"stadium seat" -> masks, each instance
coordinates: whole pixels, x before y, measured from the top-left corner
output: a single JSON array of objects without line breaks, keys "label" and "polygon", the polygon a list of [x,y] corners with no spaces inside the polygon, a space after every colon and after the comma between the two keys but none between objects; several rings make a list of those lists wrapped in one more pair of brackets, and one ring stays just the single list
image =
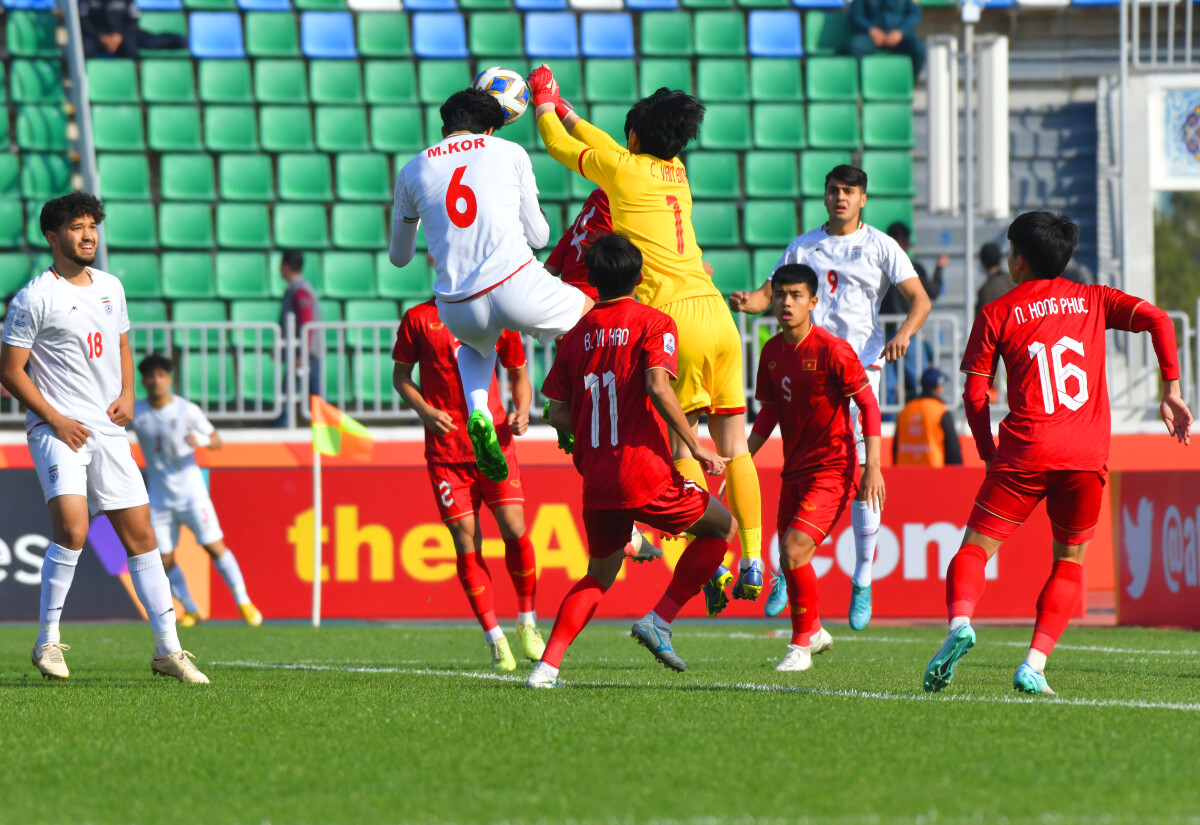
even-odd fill
[{"label": "stadium seat", "polygon": [[369,148],[366,108],[360,107],[347,107],[321,106],[316,108],[315,130],[316,134],[316,146],[320,151],[333,153],[344,152],[366,152]]},{"label": "stadium seat", "polygon": [[[46,245],[45,237],[40,228],[40,212],[42,204],[35,202],[28,202],[25,208],[25,243],[35,249],[44,249]],[[47,266],[52,265],[52,259],[47,259]]]},{"label": "stadium seat", "polygon": [[276,196],[270,156],[259,154],[222,154],[219,161],[220,177],[220,196],[222,200],[235,201],[273,201]]},{"label": "stadium seat", "polygon": [[800,61],[791,59],[758,58],[750,60],[750,94],[754,101],[776,101],[787,102],[803,100],[804,96]]},{"label": "stadium seat", "polygon": [[898,198],[872,197],[863,211],[863,220],[874,226],[886,229],[891,223],[900,222],[909,227],[913,227],[914,208],[912,198]]},{"label": "stadium seat", "polygon": [[249,104],[254,102],[254,97],[251,76],[250,62],[245,60],[204,60],[198,62],[199,99],[205,103]]},{"label": "stadium seat", "polygon": [[393,368],[390,351],[374,351],[365,349],[356,355],[352,362],[355,397],[365,405],[371,407],[383,406],[399,402],[399,397],[394,389],[392,380]]},{"label": "stadium seat", "polygon": [[325,207],[321,204],[278,204],[274,210],[273,225],[275,246],[286,249],[323,249],[329,247],[329,238]]},{"label": "stadium seat", "polygon": [[110,247],[116,249],[154,249],[157,245],[155,210],[153,204],[146,202],[118,202],[106,204],[106,241]]},{"label": "stadium seat", "polygon": [[704,252],[704,261],[712,266],[712,282],[725,297],[736,291],[747,291],[753,289],[757,284],[752,283],[751,273],[750,253],[743,250],[713,250]]},{"label": "stadium seat", "polygon": [[62,102],[65,98],[61,64],[55,60],[29,60],[15,59],[9,63],[10,79],[10,97],[13,103],[47,103]]},{"label": "stadium seat", "polygon": [[855,58],[842,56],[830,56],[826,57],[809,57],[806,63],[807,98],[811,101],[857,101],[859,97],[858,62]]},{"label": "stadium seat", "polygon": [[354,59],[358,56],[354,40],[354,25],[352,17],[349,13],[340,11],[304,11],[301,16],[301,49],[304,55],[309,58]]},{"label": "stadium seat", "polygon": [[799,13],[791,10],[784,11],[756,10],[749,14],[749,53],[756,57],[782,57],[799,58],[804,54]]},{"label": "stadium seat", "polygon": [[326,297],[342,299],[351,298],[367,298],[375,294],[374,269],[371,252],[360,252],[332,251],[325,254],[324,259],[325,276],[323,293]]},{"label": "stadium seat", "polygon": [[426,255],[416,255],[412,261],[403,268],[397,268],[392,265],[386,252],[376,254],[376,290],[381,297],[405,301],[409,307],[416,302],[427,300],[432,296],[433,275]]},{"label": "stadium seat", "polygon": [[910,149],[914,146],[914,133],[912,109],[910,103],[882,102],[869,102],[863,103],[862,118],[863,141],[868,148],[887,148]]},{"label": "stadium seat", "polygon": [[[696,53],[702,57],[737,57],[747,54],[745,20],[740,12],[726,11],[700,11],[694,15],[694,32]],[[664,13],[673,15],[672,25],[682,27],[683,22],[676,13]]]},{"label": "stadium seat", "polygon": [[[335,162],[336,196],[339,201],[365,201],[381,203],[390,203],[393,197],[392,180],[389,174],[389,165],[387,156],[383,154],[367,153],[347,153],[337,155]],[[539,187],[543,183],[539,179]]]},{"label": "stadium seat", "polygon": [[783,250],[797,235],[796,201],[792,200],[749,200],[745,203],[743,238],[747,245],[755,247],[763,246]]},{"label": "stadium seat", "polygon": [[512,9],[512,4],[511,0],[460,0],[459,5],[462,9],[470,11]]},{"label": "stadium seat", "polygon": [[[230,321],[240,323],[261,323],[278,324],[281,312],[279,300],[233,300],[230,304]],[[273,330],[242,329],[233,331],[233,342],[235,347],[251,349],[259,349],[269,352],[275,344],[276,334]],[[257,264],[249,260],[230,263],[231,272],[246,271],[257,268]],[[266,255],[262,256],[264,275],[266,272]],[[217,265],[219,274],[221,269],[221,255],[219,255]]]},{"label": "stadium seat", "polygon": [[148,103],[166,103],[191,104],[196,101],[195,79],[191,62],[165,59],[148,59],[140,61],[142,99]]},{"label": "stadium seat", "polygon": [[342,11],[347,8],[347,4],[346,0],[294,0],[295,8],[302,11]]},{"label": "stadium seat", "polygon": [[243,11],[290,12],[292,8],[290,0],[237,0],[237,7]]},{"label": "stadium seat", "polygon": [[220,153],[227,152],[254,152],[259,149],[258,128],[254,108],[250,106],[206,106],[204,112],[205,147],[210,151]]},{"label": "stadium seat", "polygon": [[159,298],[163,295],[158,256],[154,254],[140,253],[115,253],[109,257],[108,271],[120,279],[127,299]]},{"label": "stadium seat", "polygon": [[194,58],[217,58],[228,59],[244,57],[246,52],[244,47],[241,18],[237,13],[221,12],[196,12],[189,16],[189,49]]},{"label": "stadium seat", "polygon": [[695,51],[693,29],[689,22],[689,14],[682,12],[646,12],[641,15],[641,44],[640,57],[690,57]]},{"label": "stadium seat", "polygon": [[15,198],[20,196],[21,158],[15,154],[7,153],[0,153],[0,197]]},{"label": "stadium seat", "polygon": [[825,177],[835,166],[852,163],[851,153],[847,151],[809,151],[802,154],[800,160],[800,179],[801,195],[805,197],[824,197]]},{"label": "stadium seat", "polygon": [[20,290],[30,279],[33,273],[31,260],[29,255],[21,253],[8,253],[0,255],[0,294],[11,295]]},{"label": "stadium seat", "polygon": [[619,103],[631,104],[637,100],[637,69],[634,60],[614,59],[593,59],[586,62],[584,73],[585,97],[590,102]]},{"label": "stadium seat", "polygon": [[[809,145],[815,149],[857,149],[861,139],[857,105],[852,103],[815,103],[809,105],[807,113]],[[911,111],[907,117],[911,124]]]},{"label": "stadium seat", "polygon": [[215,406],[234,402],[236,395],[236,377],[235,360],[232,353],[226,353],[222,359],[220,353],[213,352],[205,353],[188,352],[183,356],[181,368],[181,382],[188,399],[202,407]]},{"label": "stadium seat", "polygon": [[678,0],[625,0],[625,5],[629,10],[634,11],[663,10],[676,9],[680,6]]},{"label": "stadium seat", "polygon": [[[554,160],[546,152],[531,152],[530,156],[539,192],[539,201],[565,201],[571,198],[570,181],[571,173],[561,164]],[[552,245],[558,239],[551,237]]]},{"label": "stadium seat", "polygon": [[[339,356],[331,350],[323,361],[321,367],[321,377],[326,399],[332,403],[346,406],[352,401],[350,377],[351,376],[349,359],[346,355]],[[332,320],[326,315],[325,302],[321,303],[322,320]],[[339,302],[329,302],[335,304]]]},{"label": "stadium seat", "polygon": [[[267,298],[270,294],[268,285],[267,256],[260,252],[222,252],[217,254],[215,265],[215,283],[217,296],[224,299]],[[276,308],[276,320],[278,317],[279,307],[277,303]]]},{"label": "stadium seat", "polygon": [[467,58],[469,54],[467,47],[465,27],[462,15],[457,13],[415,13],[413,17],[413,51],[418,58]]},{"label": "stadium seat", "polygon": [[566,0],[515,0],[515,6],[517,10],[525,12],[534,11],[558,11],[565,10],[568,6]]},{"label": "stadium seat", "polygon": [[588,121],[620,143],[624,145],[624,123],[629,107],[622,104],[598,104],[590,106]]},{"label": "stadium seat", "polygon": [[20,160],[20,195],[28,200],[43,201],[64,195],[71,191],[71,174],[74,166],[68,157],[60,154],[47,154],[25,153]]},{"label": "stadium seat", "polygon": [[211,249],[215,243],[213,227],[212,207],[207,204],[183,203],[162,203],[159,208],[159,235],[160,245],[166,249]]},{"label": "stadium seat", "polygon": [[[803,9],[834,9],[844,12],[845,8],[847,4],[846,0],[792,0],[792,3],[795,7]],[[940,4],[941,0],[925,0],[925,5],[931,5]],[[957,0],[949,0],[952,6]]]},{"label": "stadium seat", "polygon": [[[635,58],[633,23],[631,15],[623,13],[585,13],[581,20],[581,51],[586,58]],[[646,29],[648,23],[645,14],[642,19],[644,45],[648,36]]]},{"label": "stadium seat", "polygon": [[22,246],[25,227],[24,211],[22,203],[19,199],[5,200],[0,200],[0,248],[17,248]]},{"label": "stadium seat", "polygon": [[[167,350],[167,335],[165,329],[151,331],[137,328],[142,324],[155,323],[164,323],[168,321],[167,302],[160,300],[133,300],[128,302],[127,309],[132,328],[129,335],[130,348],[136,353],[161,352]],[[139,387],[141,382],[136,382]]]},{"label": "stadium seat", "polygon": [[404,4],[404,8],[410,12],[450,12],[457,11],[457,6],[454,0],[408,0]]},{"label": "stadium seat", "polygon": [[693,93],[694,87],[690,61],[685,59],[651,59],[640,60],[641,77],[639,93],[641,97],[649,96],[661,87]]},{"label": "stadium seat", "polygon": [[491,55],[501,57],[523,57],[524,53],[522,44],[523,36],[520,17],[510,12],[477,12],[470,15],[469,30],[469,50],[472,55]]},{"label": "stadium seat", "polygon": [[738,200],[741,195],[741,179],[737,152],[719,152],[693,151],[687,156],[686,165],[692,196],[697,199]]},{"label": "stadium seat", "polygon": [[699,146],[704,149],[744,150],[751,147],[749,108],[746,104],[714,104],[708,107],[699,135]]},{"label": "stadium seat", "polygon": [[412,56],[411,39],[407,14],[381,13],[362,13],[356,15],[358,53],[365,58],[403,58]]},{"label": "stadium seat", "polygon": [[260,110],[260,123],[262,147],[266,151],[275,153],[284,152],[312,152],[315,147],[312,122],[309,109],[302,106],[262,106]]},{"label": "stadium seat", "polygon": [[[323,253],[318,251],[305,250],[303,272],[305,278],[320,295],[323,291],[324,278],[323,273]],[[279,275],[282,257],[282,252],[278,251],[270,252],[268,258],[269,288],[271,296],[279,298],[285,293],[288,285]],[[323,320],[334,320],[327,316],[323,315]],[[324,307],[323,300],[320,305]]]},{"label": "stadium seat", "polygon": [[267,206],[263,204],[220,203],[217,207],[216,220],[218,246],[223,249],[267,249],[272,245]]},{"label": "stadium seat", "polygon": [[8,149],[10,142],[10,127],[7,109],[0,113],[0,150]]},{"label": "stadium seat", "polygon": [[796,155],[791,152],[749,152],[745,157],[746,196],[753,198],[798,198],[800,191]]},{"label": "stadium seat", "polygon": [[415,66],[411,61],[389,60],[369,60],[364,63],[365,91],[366,102],[372,104],[410,105],[418,102],[416,74]]},{"label": "stadium seat", "polygon": [[914,83],[912,61],[906,55],[874,54],[863,57],[861,64],[863,95],[867,100],[884,101],[911,101],[913,97]]},{"label": "stadium seat", "polygon": [[702,248],[717,247],[736,247],[740,245],[737,210],[736,204],[728,202],[705,201],[693,203],[691,218],[697,241]]},{"label": "stadium seat", "polygon": [[[207,253],[187,253],[165,252],[162,257],[163,295],[170,299],[189,299],[210,298],[215,296],[212,255]],[[176,312],[176,320],[184,320]]]},{"label": "stadium seat", "polygon": [[[266,412],[275,404],[276,394],[281,392],[281,383],[276,374],[276,362],[269,350],[265,353],[257,352],[260,348],[268,345],[256,343],[254,331],[247,331],[242,335],[250,341],[245,346],[249,351],[239,353],[238,362],[238,391],[251,412],[261,405]],[[263,339],[275,337],[263,333]]]},{"label": "stadium seat", "polygon": [[827,222],[828,214],[827,210],[822,199],[803,199],[801,207],[801,225],[805,231],[810,231],[821,226]]},{"label": "stadium seat", "polygon": [[197,106],[177,106],[158,105],[148,107],[147,122],[148,145],[151,150],[157,152],[195,152],[202,151],[204,147],[201,131],[200,110]]},{"label": "stadium seat", "polygon": [[278,189],[280,199],[285,201],[324,202],[333,200],[332,182],[329,157],[325,154],[311,153],[283,154],[278,156]]},{"label": "stadium seat", "polygon": [[17,113],[15,133],[17,146],[23,151],[66,152],[68,146],[66,134],[67,124],[66,115],[61,105],[22,105],[17,108]]},{"label": "stadium seat", "polygon": [[850,38],[849,17],[844,11],[818,11],[807,11],[804,22],[805,40],[805,51],[809,57],[840,54],[844,52]]},{"label": "stadium seat", "polygon": [[755,105],[753,117],[754,146],[760,149],[773,149],[796,150],[806,148],[804,125],[806,111],[799,103],[767,103]]},{"label": "stadium seat", "polygon": [[713,102],[748,102],[750,98],[750,88],[747,62],[739,59],[700,59],[697,66],[697,96],[706,103]]},{"label": "stadium seat", "polygon": [[403,155],[397,158],[398,168],[408,161],[415,153],[425,147],[423,125],[419,107],[390,107],[376,106],[371,108],[370,119],[371,148],[376,151]]},{"label": "stadium seat", "polygon": [[6,13],[6,43],[9,54],[14,57],[37,58],[58,58],[60,54],[56,40],[57,18],[51,13],[14,10]]},{"label": "stadium seat", "polygon": [[160,167],[161,194],[164,199],[190,201],[216,201],[216,189],[214,181],[213,158],[206,154],[172,154],[162,156]]},{"label": "stadium seat", "polygon": [[316,104],[342,104],[349,105],[363,103],[363,81],[359,65],[356,61],[334,60],[314,60],[309,63],[312,102]]},{"label": "stadium seat", "polygon": [[[168,11],[162,12],[144,11],[139,21],[139,28],[144,32],[155,34],[167,33],[178,34],[187,42],[189,35],[188,18],[180,11]],[[140,49],[141,55],[145,58],[170,58],[177,59],[181,58],[190,60],[193,56],[186,47],[178,49]]]},{"label": "stadium seat", "polygon": [[440,105],[451,95],[465,88],[473,78],[466,61],[453,60],[455,61],[421,61],[417,64],[419,97],[422,103]]},{"label": "stadium seat", "polygon": [[89,101],[93,103],[125,103],[136,104],[139,99],[136,61],[128,59],[111,59],[95,58],[87,61],[86,68]]},{"label": "stadium seat", "polygon": [[906,151],[866,150],[862,154],[860,166],[868,177],[870,191],[872,199],[878,196],[899,196],[912,197],[915,193],[913,162],[911,154]]},{"label": "stadium seat", "polygon": [[237,5],[236,0],[183,0],[183,7],[188,10],[208,10],[233,11],[237,9]]},{"label": "stadium seat", "polygon": [[299,105],[309,101],[307,74],[303,60],[291,60],[261,59],[256,61],[254,77],[255,101],[260,104],[276,104]]},{"label": "stadium seat", "polygon": [[575,103],[583,103],[583,74],[581,61],[568,59],[554,59],[546,62],[551,68],[559,85],[561,96]]},{"label": "stadium seat", "polygon": [[343,249],[358,249],[375,250],[386,248],[388,244],[388,228],[385,217],[385,211],[375,204],[335,203],[332,209],[332,240],[335,247]]},{"label": "stadium seat", "polygon": [[567,12],[531,12],[525,16],[525,51],[532,58],[573,58],[579,56],[579,38],[574,14]]}]

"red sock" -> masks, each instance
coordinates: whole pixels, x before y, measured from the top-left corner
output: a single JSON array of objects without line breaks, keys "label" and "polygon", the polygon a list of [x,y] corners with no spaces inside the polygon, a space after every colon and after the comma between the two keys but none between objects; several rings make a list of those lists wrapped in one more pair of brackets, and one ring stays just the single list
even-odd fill
[{"label": "red sock", "polygon": [[1068,624],[1071,616],[1078,606],[1082,591],[1084,571],[1081,564],[1067,560],[1060,560],[1055,562],[1050,575],[1039,597],[1037,604],[1037,617],[1032,639],[1031,647],[1049,656]]},{"label": "red sock", "polygon": [[821,629],[818,609],[819,597],[818,578],[810,562],[800,567],[783,571],[786,579],[792,626],[791,645],[809,646],[812,636]]},{"label": "red sock", "polygon": [[589,575],[580,580],[568,593],[561,604],[541,661],[553,667],[558,668],[567,649],[581,631],[590,621],[605,592],[599,581]]},{"label": "red sock", "polygon": [[948,609],[948,617],[951,621],[958,616],[972,617],[977,602],[982,595],[985,584],[985,566],[988,560],[986,552],[978,545],[963,545],[953,558],[948,569],[946,579],[946,597]]},{"label": "red sock", "polygon": [[519,612],[532,612],[534,608],[534,598],[536,587],[536,568],[535,551],[526,533],[517,539],[505,540],[505,564],[516,592]]},{"label": "red sock", "polygon": [[723,539],[712,537],[701,537],[693,540],[684,551],[677,562],[672,579],[660,601],[654,608],[654,612],[668,623],[674,620],[685,603],[700,591],[702,587],[711,577],[721,563],[728,549],[728,542]]},{"label": "red sock", "polygon": [[456,569],[459,580],[475,614],[483,630],[487,631],[498,626],[494,610],[490,575],[480,553],[472,552],[467,554],[457,554],[456,559]]}]

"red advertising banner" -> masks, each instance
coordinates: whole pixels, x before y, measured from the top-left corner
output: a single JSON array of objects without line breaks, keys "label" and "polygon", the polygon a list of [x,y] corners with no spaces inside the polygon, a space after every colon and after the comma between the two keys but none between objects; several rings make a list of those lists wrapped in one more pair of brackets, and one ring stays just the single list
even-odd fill
[{"label": "red advertising banner", "polygon": [[1138,471],[1113,474],[1112,486],[1114,549],[1116,568],[1116,599],[1118,623],[1122,625],[1176,626],[1200,629],[1200,491],[1195,471]]},{"label": "red advertising banner", "polygon": [[[468,618],[472,615],[456,578],[453,543],[438,514],[424,467],[333,467],[324,471],[323,616],[330,618]],[[886,468],[888,494],[875,565],[875,615],[882,618],[943,617],[945,569],[959,545],[973,499],[984,474],[981,468]],[[290,469],[212,469],[210,491],[230,546],[235,549],[252,596],[267,618],[303,618],[310,615],[313,547],[310,471]],[[549,620],[569,588],[585,574],[588,561],[581,517],[579,477],[570,466],[522,467],[527,529],[538,555],[538,611]],[[993,617],[1030,617],[1051,565],[1050,529],[1042,507],[987,567],[987,586],[977,615]],[[602,617],[642,616],[657,601],[684,546],[681,540],[664,541],[664,562],[626,566],[597,613]],[[822,614],[840,619],[847,612],[854,559],[853,539],[847,516],[818,550],[814,563],[822,585]],[[503,546],[489,514],[485,513],[483,554],[490,567],[499,614],[515,616],[515,599],[503,562]],[[774,526],[780,483],[777,473],[762,471],[765,524]],[[213,618],[238,618],[237,610],[226,588],[213,587],[211,610]],[[762,616],[761,602],[732,602],[724,616]],[[703,616],[702,600],[695,598],[682,615]]]}]

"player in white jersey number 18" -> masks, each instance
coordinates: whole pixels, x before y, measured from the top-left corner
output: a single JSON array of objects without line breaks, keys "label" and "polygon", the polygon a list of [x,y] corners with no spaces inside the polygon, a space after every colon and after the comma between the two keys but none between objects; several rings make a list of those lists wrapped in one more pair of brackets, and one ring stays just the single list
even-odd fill
[{"label": "player in white jersey number 18", "polygon": [[426,240],[438,274],[433,288],[441,321],[463,343],[456,356],[469,414],[467,428],[480,471],[497,483],[508,478],[508,467],[488,413],[488,395],[496,364],[495,346],[503,329],[534,335],[547,342],[570,330],[594,303],[583,293],[547,273],[530,249],[546,245],[550,231],[537,199],[538,192],[529,157],[523,148],[493,134],[504,125],[504,110],[492,95],[472,88],[453,94],[441,108],[443,140],[410,160],[397,175],[389,260],[401,268],[413,259],[418,224],[424,224]]},{"label": "player in white jersey number 18", "polygon": [[76,192],[44,204],[39,225],[53,253],[53,266],[27,284],[9,304],[0,347],[0,383],[28,409],[26,425],[30,452],[51,515],[53,538],[41,568],[39,631],[32,653],[33,664],[46,678],[69,678],[58,623],[88,531],[90,515],[106,513],[128,556],[128,567],[134,590],[149,619],[155,642],[151,671],[193,683],[208,683],[179,642],[169,584],[151,527],[147,491],[124,434],[134,409],[133,360],[128,341],[129,323],[124,291],[118,278],[90,267],[95,258],[99,224],[104,218],[104,206],[92,195]]}]

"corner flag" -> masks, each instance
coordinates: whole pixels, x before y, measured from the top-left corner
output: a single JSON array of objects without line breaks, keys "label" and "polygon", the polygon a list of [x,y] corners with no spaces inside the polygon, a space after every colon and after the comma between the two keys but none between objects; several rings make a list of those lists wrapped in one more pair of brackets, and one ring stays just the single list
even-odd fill
[{"label": "corner flag", "polygon": [[313,447],[315,452],[330,455],[346,454],[365,458],[370,454],[373,446],[373,437],[364,426],[318,396],[313,395],[311,399],[311,415],[313,431]]}]

